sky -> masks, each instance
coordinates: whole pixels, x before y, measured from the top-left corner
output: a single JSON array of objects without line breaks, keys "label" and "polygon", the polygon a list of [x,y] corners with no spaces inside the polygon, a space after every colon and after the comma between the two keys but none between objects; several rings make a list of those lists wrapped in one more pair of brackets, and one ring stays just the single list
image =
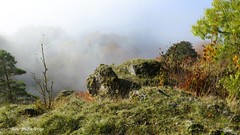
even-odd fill
[{"label": "sky", "polygon": [[0,33],[9,35],[15,33],[21,28],[31,26],[35,27],[42,26],[46,26],[59,27],[65,30],[69,34],[75,37],[81,34],[95,32],[95,31],[107,33],[116,33],[124,35],[138,34],[144,36],[150,36],[165,41],[194,39],[190,31],[192,26],[204,13],[204,9],[211,6],[211,0],[203,0],[199,1],[187,0],[20,0],[1,0],[0,11],[1,22],[0,27]]},{"label": "sky", "polygon": [[[20,0],[0,0],[0,48],[7,50],[15,56],[20,67],[27,70],[28,74],[23,78],[27,83],[29,90],[34,89],[33,81],[30,76],[31,72],[40,73],[42,68],[39,59],[39,45],[43,42],[46,46],[46,53],[51,77],[56,80],[57,89],[66,89],[70,88],[78,90],[85,89],[85,80],[89,74],[91,74],[97,66],[101,63],[109,64],[114,63],[118,64],[128,59],[137,58],[155,58],[158,54],[159,48],[167,49],[172,44],[183,40],[192,42],[193,44],[197,44],[202,41],[191,33],[191,27],[199,19],[203,17],[205,9],[211,7],[211,0],[123,0]],[[64,80],[58,78],[65,78]]]}]

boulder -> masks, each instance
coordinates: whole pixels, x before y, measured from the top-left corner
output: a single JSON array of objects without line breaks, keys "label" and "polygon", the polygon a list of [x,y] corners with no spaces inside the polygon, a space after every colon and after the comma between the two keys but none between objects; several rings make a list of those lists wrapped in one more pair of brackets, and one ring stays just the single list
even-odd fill
[{"label": "boulder", "polygon": [[142,87],[138,84],[134,82],[127,80],[123,79],[119,79],[118,84],[119,94],[123,97],[127,97],[129,96],[129,92],[133,90],[137,90],[141,88]]},{"label": "boulder", "polygon": [[128,96],[130,90],[131,91],[133,89],[139,89],[140,87],[140,86],[133,82],[123,79],[118,78],[118,77],[111,67],[107,65],[101,64],[94,72],[94,73],[90,75],[87,79],[87,85],[86,85],[88,89],[90,94],[94,96],[97,95],[108,95],[112,97],[119,96],[120,96],[123,98],[127,96]]},{"label": "boulder", "polygon": [[128,62],[127,63],[127,68],[129,73],[136,76],[141,78],[152,77],[158,76],[161,68],[161,63],[155,60],[150,60],[138,59],[134,59],[136,60],[132,60]]},{"label": "boulder", "polygon": [[86,85],[88,89],[90,94],[94,96],[94,95],[98,95],[101,92],[111,94],[115,93],[116,88],[117,86],[118,78],[117,76],[110,66],[102,64],[94,71],[94,73],[90,75],[87,79],[87,85]]},{"label": "boulder", "polygon": [[101,95],[120,96],[123,98],[128,97],[130,91],[135,90],[137,90],[141,88],[141,86],[158,86],[159,84],[159,74],[161,71],[161,63],[155,60],[136,59],[134,60],[130,60],[118,66],[112,65],[111,66],[102,64],[87,78],[86,85],[89,92],[92,96],[99,95]]},{"label": "boulder", "polygon": [[120,78],[128,80],[133,82],[142,86],[159,86],[160,82],[159,76],[161,71],[162,71],[162,66],[161,62],[159,62],[153,59],[133,59],[135,60],[131,60],[127,61],[120,65],[117,66],[113,66],[112,65],[113,69],[118,76]]}]

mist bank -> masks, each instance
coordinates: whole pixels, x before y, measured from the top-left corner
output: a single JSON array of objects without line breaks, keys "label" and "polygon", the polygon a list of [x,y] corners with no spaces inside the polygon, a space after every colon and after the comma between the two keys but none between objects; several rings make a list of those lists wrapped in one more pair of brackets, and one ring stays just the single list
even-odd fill
[{"label": "mist bank", "polygon": [[10,36],[0,35],[0,48],[6,50],[12,54],[18,62],[17,66],[27,71],[27,74],[18,77],[26,82],[28,91],[32,92],[36,91],[36,86],[31,76],[32,73],[36,73],[41,78],[43,67],[40,59],[41,55],[40,44],[44,43],[47,64],[50,78],[54,81],[54,89],[57,91],[64,89],[86,90],[85,81],[88,75],[92,73],[97,66],[102,63],[107,64],[118,64],[128,59],[141,58],[155,58],[158,54],[160,44],[153,40],[136,35],[130,37],[113,33],[94,32],[73,37],[61,28],[57,27],[24,27],[14,34]]}]

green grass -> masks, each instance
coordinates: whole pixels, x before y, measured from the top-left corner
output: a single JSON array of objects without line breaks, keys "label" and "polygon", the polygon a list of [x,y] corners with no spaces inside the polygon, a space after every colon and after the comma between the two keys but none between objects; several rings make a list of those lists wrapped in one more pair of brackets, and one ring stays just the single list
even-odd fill
[{"label": "green grass", "polygon": [[[184,135],[191,134],[214,134],[221,133],[225,134],[229,133],[236,134],[240,134],[239,125],[240,125],[238,117],[239,113],[235,112],[228,106],[226,102],[215,98],[197,98],[182,91],[169,88],[162,88],[160,89],[170,97],[158,92],[160,88],[156,87],[144,87],[139,90],[138,96],[131,93],[130,99],[121,99],[111,100],[107,98],[102,100],[100,98],[96,97],[94,102],[86,102],[73,95],[57,101],[56,109],[50,110],[39,116],[31,117],[22,113],[27,108],[37,108],[33,105],[16,105],[2,106],[0,109],[0,134],[40,134],[44,135],[49,134],[67,134],[77,135],[79,134],[86,135],[93,134],[128,135],[165,134],[180,134]],[[8,122],[5,116],[6,114],[8,118]],[[144,99],[142,95],[146,95]]]}]

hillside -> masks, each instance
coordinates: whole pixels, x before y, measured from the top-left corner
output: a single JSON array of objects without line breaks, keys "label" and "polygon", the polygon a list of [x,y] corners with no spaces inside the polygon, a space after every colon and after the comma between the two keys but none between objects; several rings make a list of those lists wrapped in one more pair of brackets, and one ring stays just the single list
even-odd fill
[{"label": "hillside", "polygon": [[[49,110],[45,110],[40,102],[29,105],[19,105],[11,104],[0,107],[0,134],[31,134],[33,135],[38,134],[47,135],[45,134],[87,135],[92,134],[123,135],[170,134],[180,134],[185,135],[189,134],[234,135],[240,134],[240,110],[232,101],[231,103],[214,96],[201,97],[197,97],[180,89],[167,86],[159,86],[158,76],[161,71],[159,67],[160,63],[153,60],[145,60],[139,59],[128,61],[120,65],[100,65],[93,74],[89,76],[88,82],[89,92],[74,93],[74,91],[66,90],[61,92],[55,100],[55,108]],[[150,64],[152,68],[148,68]],[[90,94],[94,95],[93,98]]]},{"label": "hillside", "polygon": [[[144,1],[146,2],[120,0],[99,2],[98,0],[89,1],[68,1],[59,3],[42,1],[38,3],[29,1],[16,3],[1,2],[4,8],[0,8],[3,14],[2,29],[0,29],[0,135],[147,135],[240,135],[240,20],[240,0],[214,0],[206,2],[189,1],[185,2],[177,1]],[[192,21],[199,17],[193,25]],[[200,14],[204,8],[204,15]]]},{"label": "hillside", "polygon": [[231,109],[224,101],[212,97],[206,98],[197,98],[180,90],[170,88],[150,87],[144,87],[140,89],[138,94],[132,94],[129,99],[121,100],[111,100],[107,98],[102,100],[96,97],[93,101],[87,102],[80,98],[76,94],[72,94],[57,101],[57,107],[38,116],[31,116],[25,111],[28,109],[32,109],[41,112],[39,109],[37,104],[33,105],[13,105],[5,106],[0,108],[0,120],[1,134],[67,134],[87,134],[111,134],[115,135],[134,134],[184,134],[210,134],[214,135],[229,134],[240,134],[240,114]]}]

